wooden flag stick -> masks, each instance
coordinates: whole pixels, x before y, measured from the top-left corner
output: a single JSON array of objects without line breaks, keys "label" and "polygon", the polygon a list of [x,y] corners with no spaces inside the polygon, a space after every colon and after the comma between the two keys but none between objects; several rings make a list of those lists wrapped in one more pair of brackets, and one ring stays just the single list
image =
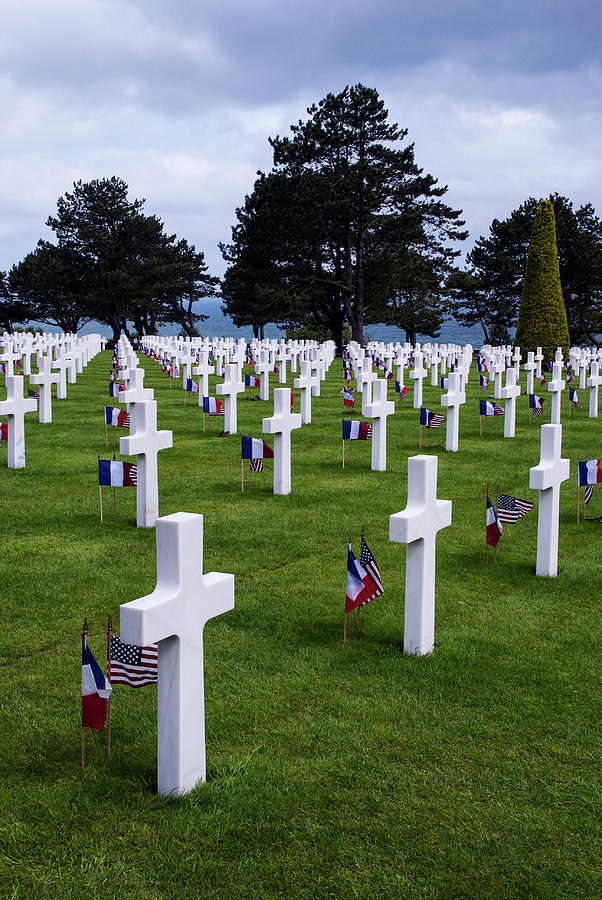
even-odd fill
[{"label": "wooden flag stick", "polygon": [[479,422],[480,436],[482,436],[482,417],[483,416],[479,415]]},{"label": "wooden flag stick", "polygon": [[[111,678],[111,645],[112,619],[109,613],[107,628],[107,678],[110,684]],[[107,755],[110,760],[111,754],[111,695],[109,695],[107,702]]]},{"label": "wooden flag stick", "polygon": [[244,492],[244,459],[241,459],[241,492]]},{"label": "wooden flag stick", "polygon": [[344,619],[344,637],[343,642],[345,645],[346,641],[347,621],[347,612],[345,612]]},{"label": "wooden flag stick", "polygon": [[[489,545],[487,539],[487,528],[486,531],[486,568],[488,568],[488,549]],[[489,482],[487,485],[486,506],[487,509],[487,501],[489,498]]]},{"label": "wooden flag stick", "polygon": [[580,519],[580,493],[579,476],[579,472],[577,472],[577,523],[579,523]]},{"label": "wooden flag stick", "polygon": [[105,430],[106,446],[108,449],[108,432],[106,418],[105,419]]},{"label": "wooden flag stick", "polygon": [[205,434],[205,412],[203,412],[203,431]]},{"label": "wooden flag stick", "polygon": [[419,428],[419,449],[421,449],[422,445],[422,426],[420,423]]},{"label": "wooden flag stick", "polygon": [[342,466],[344,469],[345,465],[345,441],[343,438],[342,445]]},{"label": "wooden flag stick", "polygon": [[[82,723],[82,776],[85,771],[85,728]],[[87,646],[87,616],[84,620],[83,635],[83,643],[85,649]]]}]

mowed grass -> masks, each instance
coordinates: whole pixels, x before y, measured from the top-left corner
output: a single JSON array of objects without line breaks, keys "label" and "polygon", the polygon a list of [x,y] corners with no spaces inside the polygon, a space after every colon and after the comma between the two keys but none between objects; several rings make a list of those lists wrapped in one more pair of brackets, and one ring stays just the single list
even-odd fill
[{"label": "mowed grass", "polygon": [[[206,624],[204,641],[208,782],[180,800],[158,797],[156,791],[156,688],[115,687],[112,704],[112,759],[106,760],[106,734],[87,731],[87,773],[80,774],[80,636],[84,615],[88,618],[90,647],[104,667],[108,613],[118,629],[120,604],[152,592],[156,581],[155,529],[136,529],[136,489],[117,489],[117,521],[112,518],[112,491],[104,488],[105,524],[100,525],[96,459],[119,450],[112,428],[106,450],[103,407],[108,402],[109,351],[93,359],[64,400],[53,402],[53,424],[40,425],[35,414],[26,416],[26,470],[7,470],[5,444],[0,449],[0,578],[3,613],[1,641],[0,892],[1,897],[202,898],[599,897],[600,525],[576,522],[576,460],[602,455],[602,420],[587,420],[586,392],[580,392],[584,408],[568,417],[568,397],[563,397],[563,456],[571,459],[571,478],[561,489],[559,577],[536,578],[537,493],[528,490],[529,468],[539,462],[539,424],[549,420],[549,409],[530,425],[526,397],[520,397],[516,439],[503,439],[503,418],[487,419],[487,434],[479,437],[477,378],[473,370],[461,414],[459,453],[443,451],[444,428],[429,433],[429,452],[439,457],[438,497],[453,500],[453,524],[437,538],[436,647],[430,658],[403,655],[404,547],[388,542],[388,516],[406,507],[408,457],[418,453],[418,415],[409,396],[388,421],[388,471],[370,471],[370,443],[356,442],[341,467],[342,365],[336,359],[313,405],[312,424],[292,433],[293,491],[286,498],[272,494],[272,462],[241,492],[240,436],[219,437],[223,420],[214,418],[205,434],[196,398],[169,384],[157,363],[143,359],[146,386],[155,388],[159,427],[173,430],[173,449],[159,453],[159,513],[194,512],[204,515],[204,570],[235,573],[235,610]],[[358,554],[361,523],[384,580],[385,594],[362,611],[359,639],[350,616],[348,644],[342,644],[347,540]],[[529,516],[503,530],[495,566],[485,567],[485,491],[487,482],[536,504]],[[273,404],[239,399],[239,432],[261,435],[261,418],[272,414]],[[440,391],[425,383],[424,404],[438,411]],[[591,514],[602,514],[601,488],[591,503]]]}]

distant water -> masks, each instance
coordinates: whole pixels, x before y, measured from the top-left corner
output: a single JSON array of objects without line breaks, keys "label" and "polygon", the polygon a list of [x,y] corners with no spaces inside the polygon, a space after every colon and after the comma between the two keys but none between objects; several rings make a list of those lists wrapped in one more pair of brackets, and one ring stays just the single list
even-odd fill
[{"label": "distant water", "polygon": [[[199,323],[199,329],[202,335],[208,337],[224,337],[243,338],[249,342],[253,339],[252,327],[237,328],[231,320],[221,312],[221,300],[213,298],[196,304],[196,311],[208,316],[206,321]],[[439,343],[455,343],[461,345],[470,344],[479,348],[483,342],[483,332],[481,327],[466,328],[451,320],[443,323],[440,336],[435,339],[419,335],[420,342],[435,341]],[[365,339],[383,342],[406,342],[405,330],[382,324],[366,325],[364,331]],[[78,334],[99,333],[108,337],[112,336],[112,331],[100,323],[90,322]],[[266,326],[264,332],[266,338],[271,339],[285,338],[285,331],[272,324]],[[180,329],[176,326],[162,326],[158,333],[166,335],[176,335]],[[46,330],[53,330],[46,326],[41,326]]]}]

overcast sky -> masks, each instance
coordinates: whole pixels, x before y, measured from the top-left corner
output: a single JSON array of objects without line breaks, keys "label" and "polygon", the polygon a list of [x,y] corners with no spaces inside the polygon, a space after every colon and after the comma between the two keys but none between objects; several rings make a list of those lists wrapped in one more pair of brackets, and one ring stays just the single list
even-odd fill
[{"label": "overcast sky", "polygon": [[44,221],[74,181],[117,176],[128,182],[131,197],[146,198],[145,212],[158,214],[168,229],[204,251],[213,275],[224,272],[217,241],[229,239],[235,209],[252,189],[257,170],[271,168],[268,136],[287,133],[290,124],[306,117],[307,105],[358,81],[379,91],[392,120],[407,129],[417,164],[448,186],[447,203],[463,210],[470,233],[468,247],[487,230],[493,217],[504,218],[528,196],[541,197],[557,190],[578,205],[590,201],[602,216],[602,5],[599,0],[413,0],[302,0],[52,0],[26,0],[4,6],[0,34],[0,91],[2,118],[0,149],[0,268],[5,270],[34,248],[39,237],[53,238]]}]

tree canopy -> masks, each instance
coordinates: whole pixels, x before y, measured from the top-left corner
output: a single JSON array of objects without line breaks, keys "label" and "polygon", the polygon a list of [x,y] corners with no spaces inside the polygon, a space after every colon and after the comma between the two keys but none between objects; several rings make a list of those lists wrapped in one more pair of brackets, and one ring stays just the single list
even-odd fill
[{"label": "tree canopy", "polygon": [[353,340],[363,341],[364,323],[385,321],[405,328],[414,339],[418,322],[422,333],[436,335],[444,314],[443,293],[446,279],[459,252],[451,244],[466,237],[460,213],[441,201],[447,190],[415,165],[413,144],[400,146],[408,131],[388,122],[388,113],[376,91],[359,84],[308,107],[308,120],[291,126],[292,137],[272,137],[273,167],[269,174],[258,173],[253,192],[236,212],[238,223],[232,230],[232,243],[221,246],[224,257],[230,264],[223,282],[224,310],[246,324],[262,324],[268,321],[294,327],[310,323],[341,344],[343,323],[349,323]]},{"label": "tree canopy", "polygon": [[[480,237],[469,254],[465,271],[452,276],[449,283],[450,293],[454,299],[454,315],[460,323],[469,326],[480,324],[483,328],[485,340],[494,343],[510,343],[510,329],[517,324],[520,300],[529,247],[538,201],[530,197],[505,220],[493,220],[487,237]],[[561,285],[572,344],[598,343],[602,328],[602,224],[590,203],[574,209],[571,200],[554,193],[549,198],[554,211]]]},{"label": "tree canopy", "polygon": [[144,200],[128,200],[128,184],[114,176],[108,179],[74,183],[72,192],[58,198],[56,215],[48,217],[47,224],[55,233],[56,244],[40,240],[36,249],[11,269],[8,278],[8,292],[22,303],[29,317],[75,331],[88,320],[95,319],[110,326],[116,341],[121,330],[128,331],[128,322],[132,322],[140,334],[156,330],[158,323],[177,322],[187,334],[196,334],[196,325],[203,317],[193,311],[193,302],[216,293],[218,279],[209,275],[203,254],[183,240],[166,234],[160,218],[143,213]]}]

